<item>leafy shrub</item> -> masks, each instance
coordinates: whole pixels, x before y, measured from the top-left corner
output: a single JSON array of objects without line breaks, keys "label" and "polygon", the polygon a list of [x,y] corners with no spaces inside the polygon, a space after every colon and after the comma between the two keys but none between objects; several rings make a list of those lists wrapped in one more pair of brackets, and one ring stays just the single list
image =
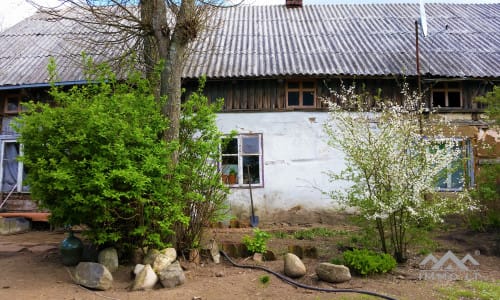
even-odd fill
[{"label": "leafy shrub", "polygon": [[396,265],[396,261],[391,255],[383,253],[376,253],[373,251],[365,249],[355,249],[353,250],[345,251],[343,254],[343,259],[346,265],[352,270],[359,274],[363,275],[367,275],[377,273],[385,273],[393,269]]},{"label": "leafy shrub", "polygon": [[[17,121],[17,131],[21,135],[19,140],[24,146],[24,155],[21,159],[29,171],[26,179],[33,197],[39,201],[40,206],[51,210],[51,222],[57,225],[69,225],[84,224],[89,229],[84,233],[90,241],[97,245],[112,244],[123,251],[138,247],[150,246],[156,248],[165,247],[167,238],[173,234],[172,225],[177,222],[186,223],[189,217],[184,216],[176,197],[171,196],[177,182],[165,180],[171,174],[170,161],[173,145],[158,138],[168,126],[168,121],[161,115],[149,84],[139,73],[130,73],[126,82],[119,81],[108,68],[104,67],[96,75],[99,79],[94,83],[82,86],[76,86],[68,90],[53,86],[50,91],[55,106],[48,103],[26,103],[26,110]],[[53,61],[50,68],[56,69]]]},{"label": "leafy shrub", "polygon": [[270,234],[264,231],[262,231],[258,228],[256,228],[252,231],[254,232],[254,237],[252,238],[248,236],[244,236],[243,238],[243,242],[251,253],[265,253],[267,250],[267,241],[271,236]]}]

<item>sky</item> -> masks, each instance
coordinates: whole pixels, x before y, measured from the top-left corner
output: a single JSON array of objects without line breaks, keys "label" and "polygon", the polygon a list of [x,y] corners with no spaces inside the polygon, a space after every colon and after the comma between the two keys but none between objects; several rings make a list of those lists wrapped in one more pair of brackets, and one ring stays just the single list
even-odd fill
[{"label": "sky", "polygon": [[[36,10],[25,0],[0,0],[0,31],[4,30],[25,18],[33,14]],[[303,4],[325,4],[348,3],[418,3],[420,0],[339,0],[303,0]],[[425,0],[425,3],[445,2],[450,3],[500,3],[500,0]],[[284,4],[285,0],[245,0],[244,4],[255,5],[277,5]],[[41,4],[56,5],[60,2],[57,0],[32,0]]]}]

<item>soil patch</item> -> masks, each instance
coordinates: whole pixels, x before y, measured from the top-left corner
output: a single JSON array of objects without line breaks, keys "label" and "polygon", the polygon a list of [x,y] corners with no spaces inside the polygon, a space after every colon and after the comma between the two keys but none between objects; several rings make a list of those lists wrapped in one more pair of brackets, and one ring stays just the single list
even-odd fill
[{"label": "soil patch", "polygon": [[[114,274],[114,288],[104,292],[91,291],[74,284],[71,279],[72,268],[62,265],[57,246],[65,236],[62,232],[53,232],[45,230],[0,237],[0,299],[171,299],[254,299],[368,299],[372,298],[351,293],[346,294],[318,292],[294,287],[261,270],[236,268],[223,258],[221,264],[215,264],[203,256],[201,264],[183,263],[186,268],[186,284],[173,289],[156,289],[148,291],[129,292],[128,288],[131,283],[131,271],[134,266],[121,266]],[[451,284],[450,281],[418,280],[420,270],[418,265],[426,255],[415,255],[407,262],[389,274],[366,277],[354,276],[351,281],[341,284],[329,284],[318,280],[314,272],[316,264],[330,260],[338,250],[339,241],[344,240],[354,228],[347,225],[305,224],[298,226],[275,224],[262,225],[261,229],[274,234],[267,246],[279,257],[277,261],[265,261],[262,266],[283,274],[283,264],[281,256],[286,253],[291,245],[317,247],[317,258],[303,258],[308,273],[298,281],[304,284],[322,288],[357,289],[384,294],[399,299],[439,299],[437,288]],[[470,252],[479,263],[478,272],[483,280],[500,280],[500,258],[492,255],[486,242],[491,240],[491,235],[474,235],[460,230],[447,232],[437,236],[436,240],[439,244],[438,251],[432,254],[439,258],[451,249],[460,259]],[[252,234],[252,228],[207,228],[205,238],[213,238],[220,242],[241,242],[243,236]],[[328,237],[316,237],[312,239],[298,239],[291,235],[297,231],[318,227],[339,233]],[[252,259],[247,257],[234,259],[239,264],[255,264]],[[264,285],[260,280],[263,275],[269,275],[270,281]]]}]

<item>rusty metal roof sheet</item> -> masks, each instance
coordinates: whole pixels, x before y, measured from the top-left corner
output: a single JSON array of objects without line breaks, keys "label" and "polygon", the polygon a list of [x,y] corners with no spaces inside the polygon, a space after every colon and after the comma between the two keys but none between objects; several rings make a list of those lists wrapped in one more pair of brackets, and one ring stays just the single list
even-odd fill
[{"label": "rusty metal roof sheet", "polygon": [[[344,75],[367,76],[416,75],[415,50],[415,21],[419,19],[419,7],[415,4],[365,4],[361,5],[305,5],[301,8],[287,8],[283,6],[244,6],[221,9],[213,21],[218,23],[217,28],[192,45],[193,51],[185,66],[183,74],[184,78],[195,78],[204,74],[209,78],[275,77],[282,76],[329,76]],[[419,37],[421,69],[421,74],[438,77],[500,77],[500,4],[426,4],[428,35]],[[109,47],[93,48],[82,42],[95,33],[69,20],[52,21],[42,14],[37,14],[0,33],[0,86],[47,82],[48,75],[46,69],[49,57],[53,56],[57,61],[61,81],[78,81],[84,78],[76,58],[84,50],[90,55],[94,54],[98,56],[96,60],[102,60],[119,52],[119,47]]]}]

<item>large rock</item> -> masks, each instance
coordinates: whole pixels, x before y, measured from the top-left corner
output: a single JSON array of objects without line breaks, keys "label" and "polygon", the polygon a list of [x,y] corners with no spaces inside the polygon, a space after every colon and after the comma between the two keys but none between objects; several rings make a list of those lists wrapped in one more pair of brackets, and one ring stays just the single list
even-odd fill
[{"label": "large rock", "polygon": [[134,282],[134,283],[131,289],[134,291],[137,290],[141,290],[152,289],[157,282],[158,281],[158,277],[149,264],[143,265],[138,264],[134,269],[134,272],[136,275]]},{"label": "large rock", "polygon": [[100,251],[98,255],[98,262],[106,267],[111,273],[115,272],[118,268],[119,264],[117,251],[114,247],[110,247]]},{"label": "large rock", "polygon": [[111,288],[113,282],[113,278],[111,274],[107,268],[103,265],[97,263],[91,262],[80,262],[77,266],[74,275],[75,284],[76,283],[85,287],[98,290],[106,290]]},{"label": "large rock", "polygon": [[31,227],[30,221],[24,218],[20,217],[16,217],[6,218],[0,217],[0,235],[4,235],[24,232],[29,231]]},{"label": "large rock", "polygon": [[302,261],[301,261],[299,257],[294,254],[290,253],[287,253],[284,258],[284,271],[285,275],[290,276],[288,277],[296,278],[304,276],[306,273],[306,268]]},{"label": "large rock", "polygon": [[168,267],[161,272],[159,278],[161,283],[163,287],[168,288],[172,288],[176,286],[184,284],[185,280],[185,275],[178,261],[176,261],[168,266]]},{"label": "large rock", "polygon": [[160,251],[156,249],[149,249],[146,254],[144,258],[143,263],[145,265],[149,264],[152,265],[157,255],[160,254]]},{"label": "large rock", "polygon": [[173,262],[176,260],[177,256],[176,250],[173,248],[166,248],[156,255],[152,265],[153,270],[158,274],[159,274],[165,269]]},{"label": "large rock", "polygon": [[337,265],[329,263],[320,263],[316,268],[316,273],[319,279],[327,282],[334,283],[339,283],[351,280],[350,269],[343,265]]}]

